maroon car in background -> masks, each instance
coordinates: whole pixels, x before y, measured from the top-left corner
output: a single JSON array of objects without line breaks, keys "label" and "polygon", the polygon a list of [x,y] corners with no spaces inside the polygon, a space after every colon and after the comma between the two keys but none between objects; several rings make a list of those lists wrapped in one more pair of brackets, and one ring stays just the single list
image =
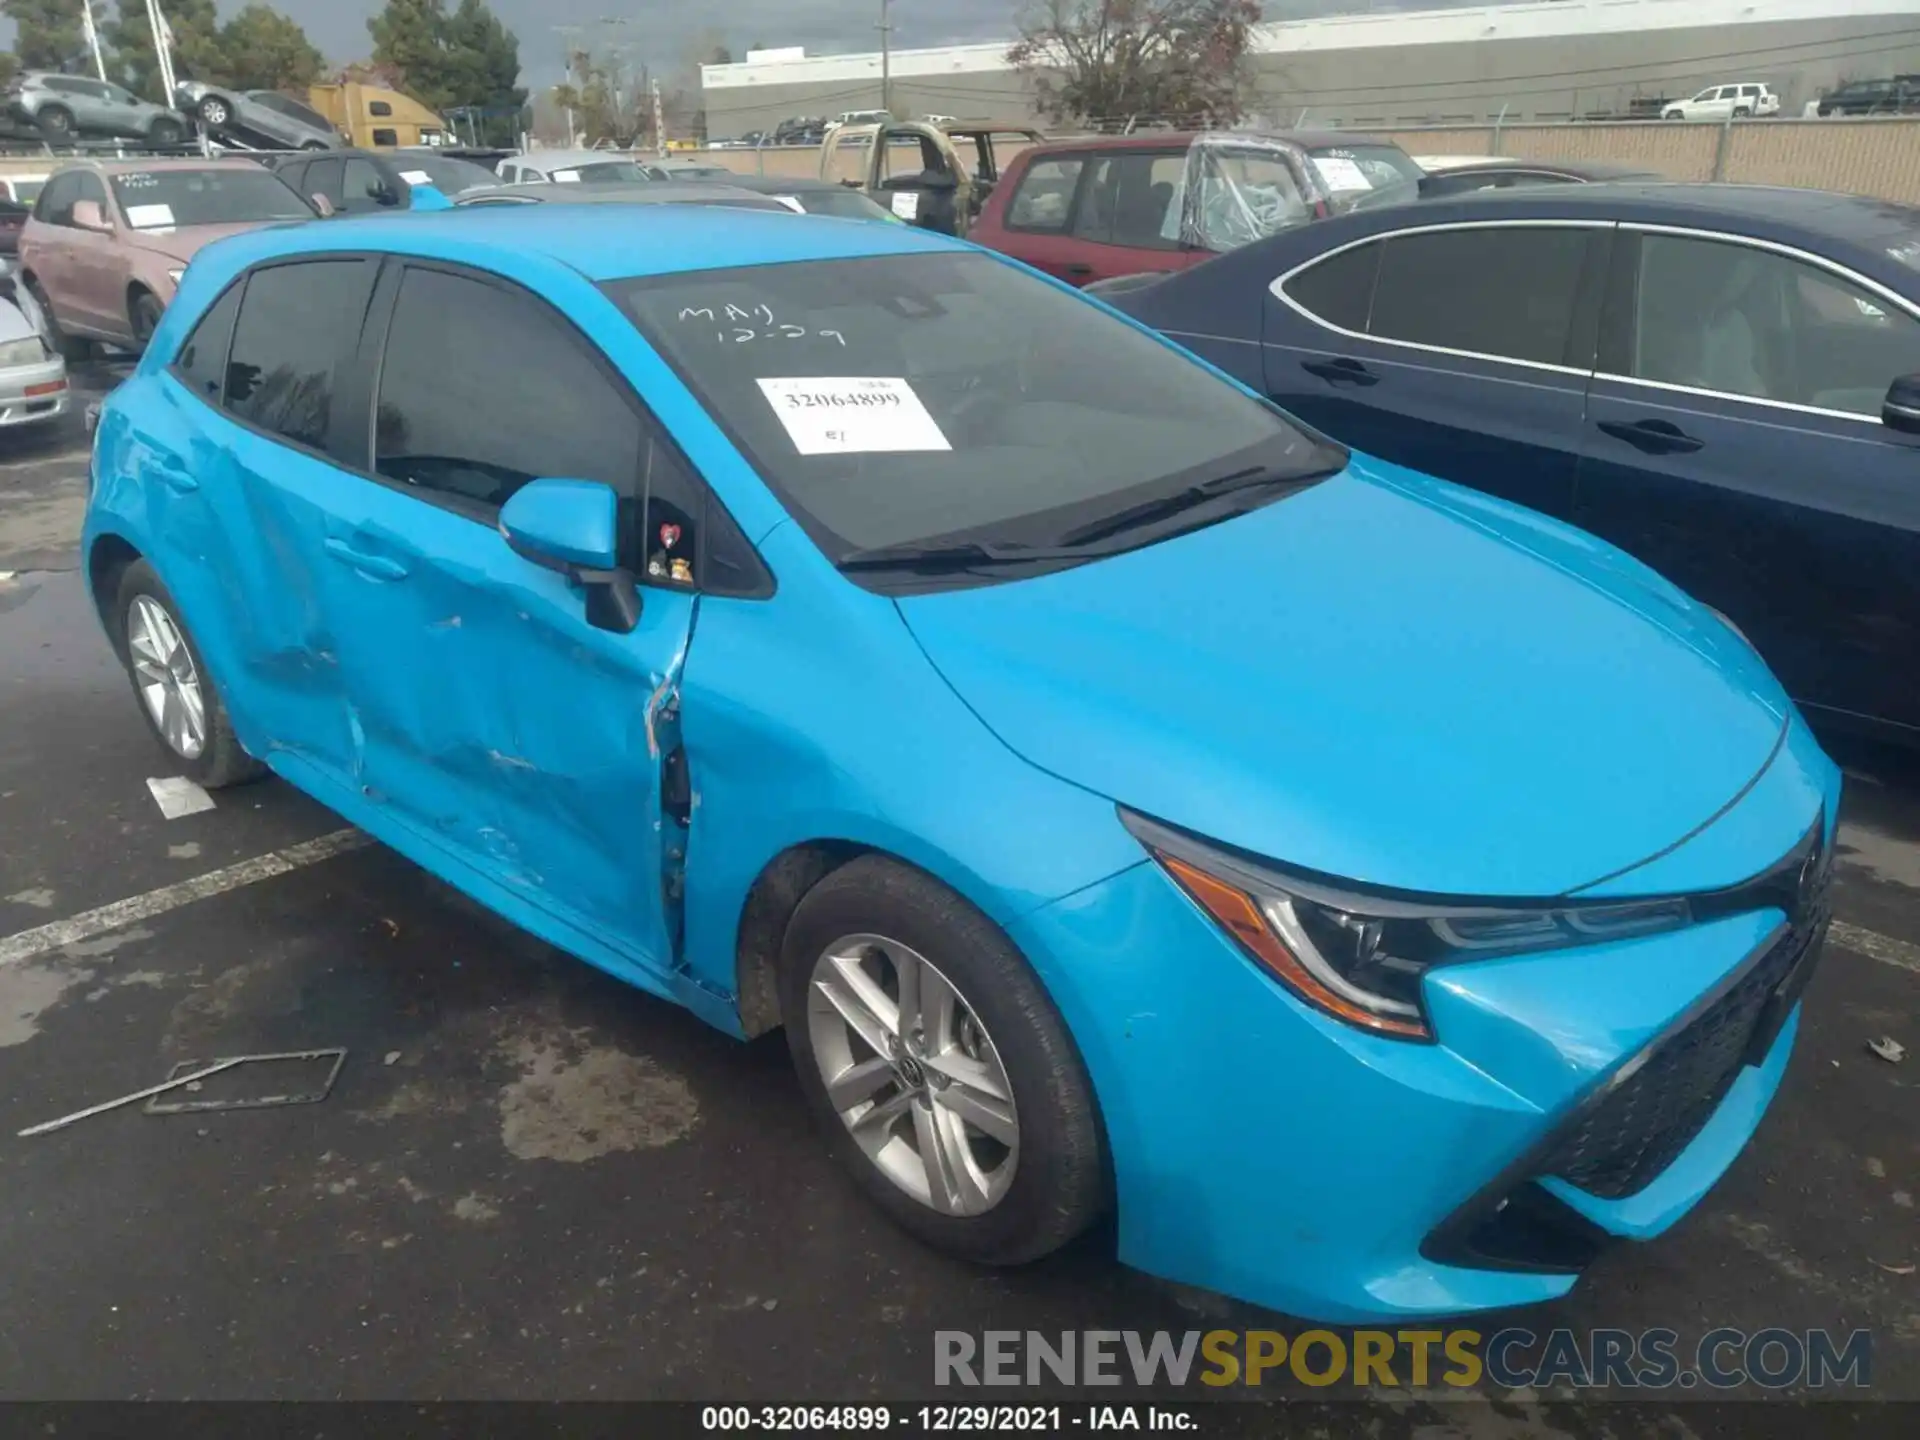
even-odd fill
[{"label": "maroon car in background", "polygon": [[1284,227],[1324,217],[1364,200],[1373,204],[1394,193],[1412,197],[1423,172],[1397,145],[1357,134],[1298,132],[1161,132],[1123,137],[1090,137],[1027,148],[1013,159],[967,236],[976,243],[1001,251],[1078,286],[1120,276],[1175,271]]}]

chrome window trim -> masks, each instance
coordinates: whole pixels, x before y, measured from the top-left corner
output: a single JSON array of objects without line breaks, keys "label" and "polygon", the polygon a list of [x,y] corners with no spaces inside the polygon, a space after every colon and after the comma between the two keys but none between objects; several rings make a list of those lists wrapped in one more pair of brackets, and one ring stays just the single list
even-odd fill
[{"label": "chrome window trim", "polygon": [[1604,230],[1618,228],[1615,220],[1518,218],[1500,220],[1443,222],[1375,232],[1319,254],[1281,274],[1267,287],[1273,296],[1316,326],[1349,339],[1423,353],[1518,367],[1586,379],[1594,373],[1591,368],[1574,367],[1388,338],[1349,330],[1316,315],[1285,292],[1285,285],[1302,272],[1363,245],[1409,236],[1465,230],[1556,229]]},{"label": "chrome window trim", "polygon": [[[1621,221],[1618,228],[1644,234],[1656,234],[1738,245],[1777,254],[1829,273],[1885,301],[1920,324],[1920,307],[1891,289],[1831,259],[1790,244],[1703,228],[1638,221]],[[1651,380],[1596,368],[1594,378],[1670,392],[1758,406],[1781,411],[1848,421],[1885,428],[1880,414],[1869,415]]]}]

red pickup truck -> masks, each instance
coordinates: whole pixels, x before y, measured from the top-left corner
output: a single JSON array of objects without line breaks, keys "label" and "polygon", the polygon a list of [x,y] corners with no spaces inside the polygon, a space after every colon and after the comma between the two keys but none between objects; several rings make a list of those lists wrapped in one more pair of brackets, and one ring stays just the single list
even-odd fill
[{"label": "red pickup truck", "polygon": [[[1030,147],[1014,157],[967,236],[1078,286],[1117,276],[1177,270],[1290,224],[1321,218],[1361,200],[1374,202],[1400,191],[1412,195],[1422,172],[1405,152],[1389,142],[1335,132],[1159,134],[1088,138]],[[1200,188],[1189,198],[1188,176],[1200,175]]]}]

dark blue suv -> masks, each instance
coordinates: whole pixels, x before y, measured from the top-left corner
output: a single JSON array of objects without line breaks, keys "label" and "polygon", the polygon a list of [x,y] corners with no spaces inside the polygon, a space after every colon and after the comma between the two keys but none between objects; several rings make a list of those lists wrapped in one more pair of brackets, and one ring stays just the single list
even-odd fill
[{"label": "dark blue suv", "polygon": [[1354,214],[1284,233],[1160,282],[1108,297],[1342,442],[1574,522],[1628,550],[1733,619],[1814,718],[1920,743],[1920,209],[1809,190],[1653,183],[1515,189]]}]

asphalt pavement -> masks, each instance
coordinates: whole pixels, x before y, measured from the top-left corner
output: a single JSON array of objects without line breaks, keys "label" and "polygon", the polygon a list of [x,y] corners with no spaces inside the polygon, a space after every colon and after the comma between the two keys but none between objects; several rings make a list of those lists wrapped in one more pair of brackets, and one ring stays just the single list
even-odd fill
[{"label": "asphalt pavement", "polygon": [[[53,435],[0,435],[0,1396],[11,1398],[681,1398],[727,1401],[969,1399],[933,1387],[934,1331],[1301,1329],[1296,1322],[1122,1269],[1105,1234],[1024,1271],[986,1271],[934,1255],[889,1226],[832,1167],[812,1134],[778,1034],[743,1046],[521,934],[275,780],[219,794],[214,809],[166,820],[146,784],[172,773],[142,725],[74,568],[87,462],[78,414]],[[1920,762],[1855,746],[1837,750],[1850,768],[1836,895],[1838,927],[1811,990],[1791,1072],[1755,1142],[1697,1212],[1657,1242],[1608,1252],[1569,1300],[1475,1328],[1767,1329],[1873,1331],[1872,1397],[1920,1399]],[[1614,1395],[1542,1413],[1406,1389],[1336,1405],[1321,1432],[1336,1435],[1709,1434],[1697,1393],[1666,1393],[1624,1429]],[[181,1061],[328,1046],[348,1055],[322,1104],[164,1117],[124,1108],[30,1140],[17,1130],[157,1082]],[[96,394],[119,373],[109,365],[77,375]],[[1868,1051],[1883,1036],[1908,1047],[1898,1064]]]}]

